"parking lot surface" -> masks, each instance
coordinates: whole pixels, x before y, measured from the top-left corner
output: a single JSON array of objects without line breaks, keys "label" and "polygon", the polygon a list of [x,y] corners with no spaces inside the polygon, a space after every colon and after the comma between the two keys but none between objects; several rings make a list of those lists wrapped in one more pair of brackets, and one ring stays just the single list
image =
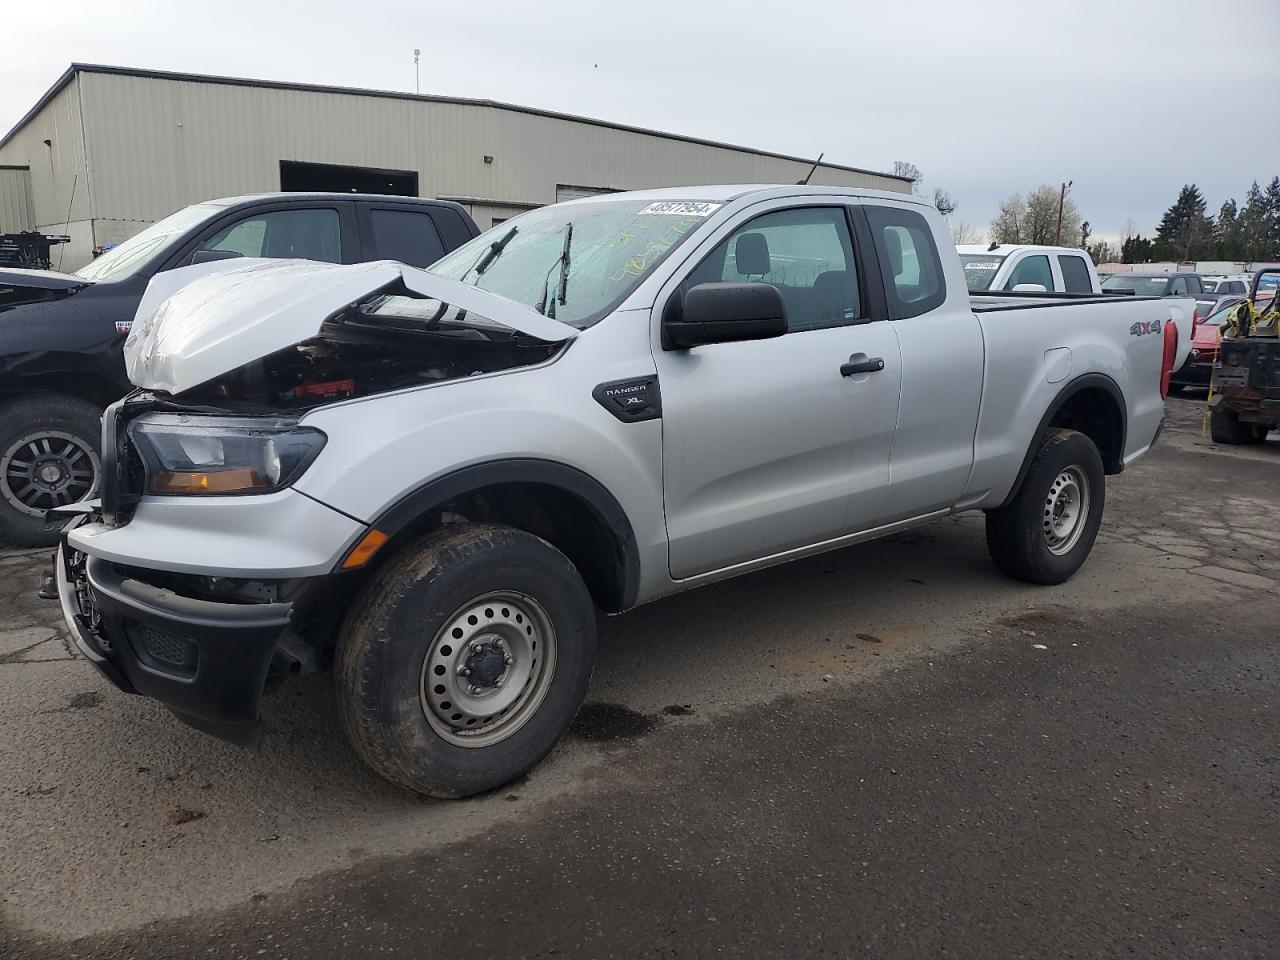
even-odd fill
[{"label": "parking lot surface", "polygon": [[1280,437],[1261,448],[1219,448],[1200,436],[1201,402],[1171,398],[1169,426],[1153,454],[1109,482],[1103,531],[1088,565],[1066,586],[1039,589],[1005,580],[987,560],[980,516],[966,516],[700,590],[604,622],[593,688],[572,736],[528,778],[490,796],[450,803],[423,801],[379,781],[361,767],[336,726],[327,676],[287,683],[264,706],[270,733],[261,752],[246,752],[188,730],[155,704],[117,694],[73,653],[54,605],[34,598],[41,554],[6,553],[0,568],[0,957],[354,957],[1025,956],[1276,957],[1280,946]]}]

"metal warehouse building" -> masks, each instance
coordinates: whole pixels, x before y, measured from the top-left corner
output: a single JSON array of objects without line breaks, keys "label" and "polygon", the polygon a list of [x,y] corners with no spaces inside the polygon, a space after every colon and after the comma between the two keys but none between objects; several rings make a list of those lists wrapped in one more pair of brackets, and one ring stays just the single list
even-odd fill
[{"label": "metal warehouse building", "polygon": [[[91,259],[94,249],[126,238],[181,207],[210,198],[280,190],[357,191],[444,198],[466,205],[482,228],[532,207],[591,193],[671,185],[796,182],[809,172],[812,160],[490,101],[73,64],[0,141],[0,233],[31,229],[72,237],[53,257],[63,270],[74,269]],[[910,181],[887,174],[824,162],[810,182],[909,192]]]}]

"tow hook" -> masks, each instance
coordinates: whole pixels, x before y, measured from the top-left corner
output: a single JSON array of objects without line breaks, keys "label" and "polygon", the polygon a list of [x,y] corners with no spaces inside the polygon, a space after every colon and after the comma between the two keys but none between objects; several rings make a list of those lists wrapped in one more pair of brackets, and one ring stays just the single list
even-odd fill
[{"label": "tow hook", "polygon": [[41,572],[41,577],[40,586],[37,594],[40,599],[47,600],[57,600],[59,599],[54,572],[54,568],[52,564]]}]

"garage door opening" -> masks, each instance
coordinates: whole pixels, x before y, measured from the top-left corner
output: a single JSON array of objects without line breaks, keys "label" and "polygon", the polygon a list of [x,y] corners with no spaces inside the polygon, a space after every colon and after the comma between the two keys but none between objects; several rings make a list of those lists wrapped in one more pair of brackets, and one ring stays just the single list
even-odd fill
[{"label": "garage door opening", "polygon": [[281,160],[280,165],[280,189],[286,192],[331,192],[380,194],[418,197],[418,175],[416,171],[404,171],[352,166]]}]

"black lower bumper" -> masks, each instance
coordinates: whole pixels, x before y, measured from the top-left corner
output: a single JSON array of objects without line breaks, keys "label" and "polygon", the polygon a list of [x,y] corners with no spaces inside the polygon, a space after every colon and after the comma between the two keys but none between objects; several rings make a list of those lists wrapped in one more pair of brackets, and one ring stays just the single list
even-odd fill
[{"label": "black lower bumper", "polygon": [[57,590],[63,613],[80,652],[120,690],[150,697],[164,704],[180,719],[199,730],[240,745],[255,746],[261,738],[260,703],[269,670],[278,645],[290,622],[290,603],[236,604],[194,599],[127,576],[110,563],[68,550],[65,538],[54,561]]}]

